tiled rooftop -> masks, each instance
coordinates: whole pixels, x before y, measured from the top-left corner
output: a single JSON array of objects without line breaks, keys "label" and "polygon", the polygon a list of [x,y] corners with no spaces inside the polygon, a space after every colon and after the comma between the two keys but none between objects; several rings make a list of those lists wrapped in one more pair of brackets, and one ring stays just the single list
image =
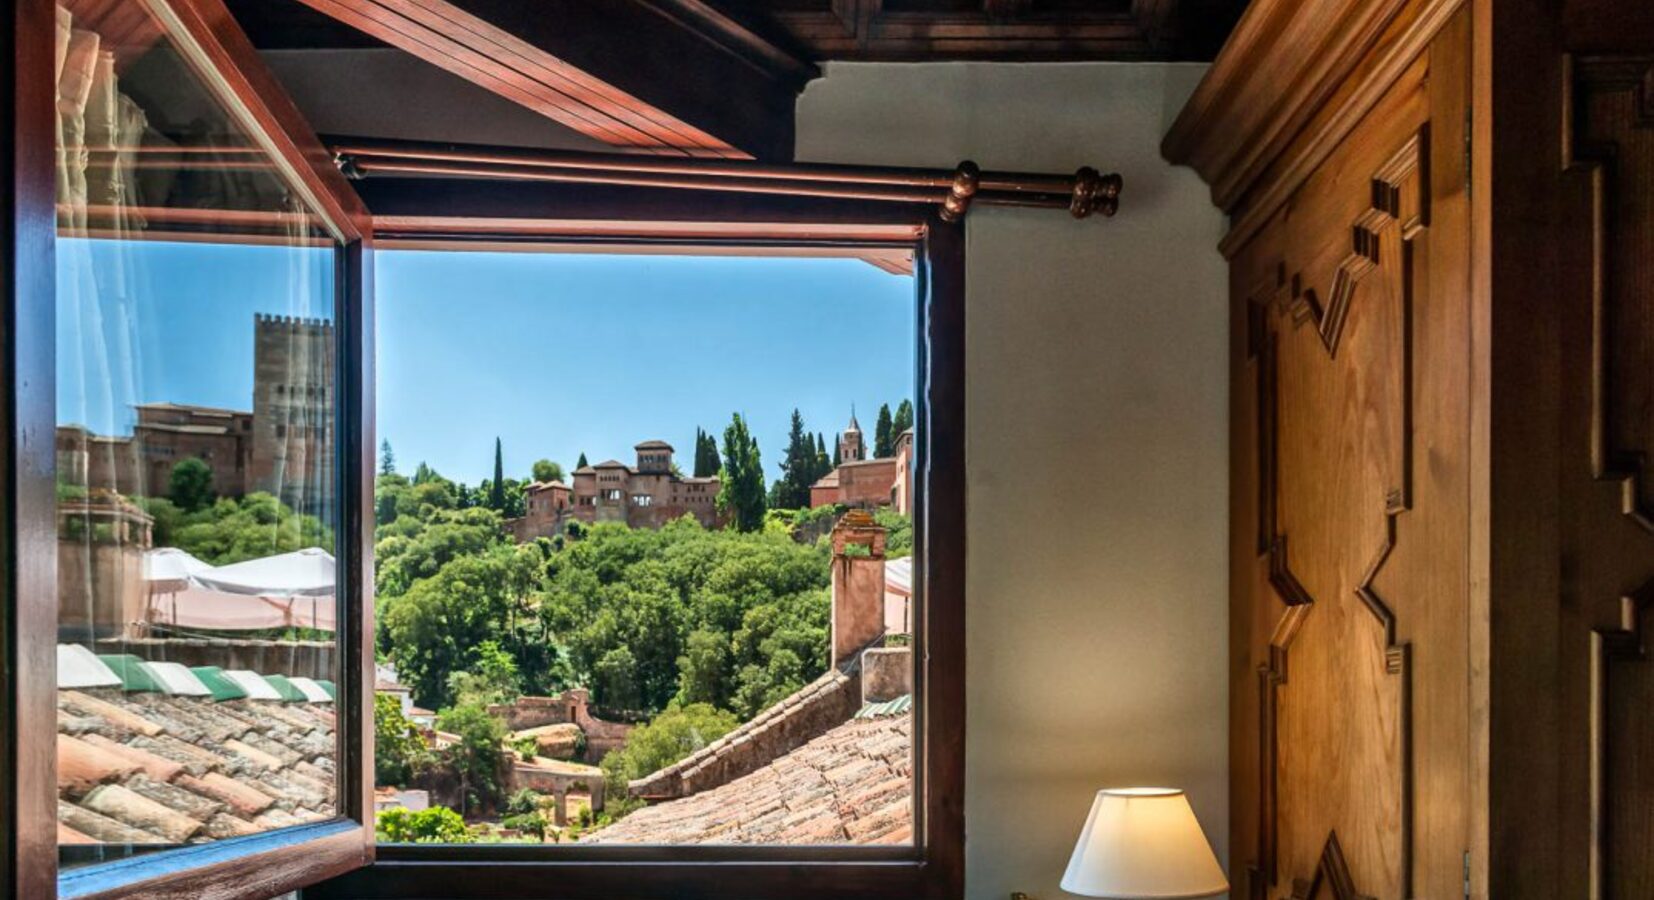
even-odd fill
[{"label": "tiled rooftop", "polygon": [[183,669],[145,666],[155,678],[152,686],[129,674],[119,684],[61,685],[57,695],[58,841],[64,844],[131,843],[150,844],[199,843],[331,818],[335,815],[335,724],[333,708],[311,681],[300,679],[283,701],[233,697],[237,689],[221,673],[208,671],[190,687],[180,687]]},{"label": "tiled rooftop", "polygon": [[613,825],[587,835],[583,842],[652,844],[900,844],[912,841],[912,795],[911,716],[904,714],[851,719],[750,774],[713,789],[639,810]]}]

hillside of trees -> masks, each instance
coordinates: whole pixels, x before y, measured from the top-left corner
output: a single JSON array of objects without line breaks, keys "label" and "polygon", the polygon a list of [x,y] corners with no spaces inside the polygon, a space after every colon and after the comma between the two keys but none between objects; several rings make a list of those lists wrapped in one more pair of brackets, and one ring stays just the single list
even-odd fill
[{"label": "hillside of trees", "polygon": [[583,536],[513,545],[497,511],[481,507],[459,508],[457,486],[426,468],[410,480],[394,473],[379,475],[377,487],[378,529],[376,585],[379,597],[380,647],[423,703],[441,708],[453,700],[452,678],[475,667],[477,648],[490,641],[513,659],[522,692],[545,693],[580,684],[592,689],[594,703],[605,709],[649,716],[672,703],[707,703],[745,718],[818,675],[825,667],[829,607],[827,547],[800,545],[779,523],[751,532],[705,529],[688,516],[655,532],[606,523],[579,530]]}]

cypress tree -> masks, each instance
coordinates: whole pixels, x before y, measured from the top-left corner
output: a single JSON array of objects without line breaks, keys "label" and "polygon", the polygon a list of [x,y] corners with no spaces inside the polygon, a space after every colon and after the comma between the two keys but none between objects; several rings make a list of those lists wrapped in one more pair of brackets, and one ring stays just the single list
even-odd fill
[{"label": "cypress tree", "polygon": [[842,449],[842,434],[836,434],[832,454],[831,463],[834,470],[840,467],[842,463],[841,455]]},{"label": "cypress tree", "polygon": [[914,426],[914,409],[911,401],[904,399],[899,405],[894,415],[893,426],[893,439]]},{"label": "cypress tree", "polygon": [[506,506],[503,482],[503,456],[501,439],[497,436],[494,466],[494,474],[489,495],[489,506],[493,509],[504,512]]},{"label": "cypress tree", "polygon": [[695,477],[710,477],[716,475],[720,464],[717,444],[712,435],[698,428],[696,438],[693,473]]},{"label": "cypress tree", "polygon": [[792,413],[786,456],[783,465],[783,475],[779,482],[775,497],[775,505],[782,508],[802,508],[808,505],[809,487],[812,482],[816,459],[814,443],[804,429],[802,417],[796,407]]},{"label": "cypress tree", "polygon": [[578,458],[576,468],[579,469],[587,468],[589,465],[586,454],[583,451]]},{"label": "cypress tree", "polygon": [[891,412],[888,404],[881,404],[875,427],[875,439],[872,458],[885,458],[893,455],[893,421]]},{"label": "cypress tree", "polygon": [[395,474],[395,457],[391,445],[387,439],[383,439],[381,445],[381,459],[379,472],[383,475]]},{"label": "cypress tree", "polygon": [[766,510],[766,489],[759,448],[741,415],[736,412],[724,434],[723,478],[717,499],[717,506],[731,525],[744,532],[756,531],[762,528]]},{"label": "cypress tree", "polygon": [[825,447],[824,436],[818,431],[816,438],[816,449],[815,454],[816,458],[814,472],[812,473],[811,484],[823,477],[831,471],[831,465]]}]

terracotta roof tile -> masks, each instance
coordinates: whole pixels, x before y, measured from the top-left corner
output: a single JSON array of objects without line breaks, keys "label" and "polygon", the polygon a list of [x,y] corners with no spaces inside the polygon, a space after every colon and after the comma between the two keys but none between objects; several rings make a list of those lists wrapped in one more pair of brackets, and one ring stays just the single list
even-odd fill
[{"label": "terracotta roof tile", "polygon": [[84,795],[100,785],[123,779],[139,771],[139,766],[122,757],[73,737],[59,734],[56,748],[59,791],[75,798]]},{"label": "terracotta roof tile", "polygon": [[716,788],[644,808],[614,824],[586,836],[583,841],[597,843],[699,844],[710,843],[753,844],[903,843],[912,841],[911,718],[905,715],[853,719],[775,759],[758,770]]},{"label": "terracotta roof tile", "polygon": [[105,750],[123,758],[142,769],[146,776],[154,781],[169,782],[183,772],[183,764],[133,746],[118,743],[96,732],[86,734],[81,738],[85,742]]},{"label": "terracotta roof tile", "polygon": [[163,839],[151,833],[76,805],[60,800],[58,804],[58,821],[76,831],[84,834],[101,843],[164,843]]},{"label": "terracotta roof tile", "polygon": [[59,834],[62,843],[180,843],[218,840],[330,818],[335,810],[334,715],[316,704],[245,700],[214,701],[210,698],[89,688],[58,692]]},{"label": "terracotta roof tile", "polygon": [[177,843],[185,841],[201,829],[201,823],[187,815],[148,798],[120,784],[105,784],[94,789],[79,801],[82,807],[161,837],[163,841]]},{"label": "terracotta roof tile", "polygon": [[57,841],[58,845],[93,844],[99,843],[97,840],[70,827],[60,822],[57,826]]}]

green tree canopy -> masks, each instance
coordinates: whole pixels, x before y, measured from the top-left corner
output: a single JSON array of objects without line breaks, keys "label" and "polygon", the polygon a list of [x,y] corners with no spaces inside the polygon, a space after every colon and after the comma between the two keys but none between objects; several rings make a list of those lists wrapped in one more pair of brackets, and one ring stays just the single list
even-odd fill
[{"label": "green tree canopy", "polygon": [[435,806],[415,812],[399,806],[379,813],[376,818],[376,836],[381,843],[472,843],[473,839],[459,813],[445,807]]},{"label": "green tree canopy", "polygon": [[823,434],[818,431],[816,438],[815,467],[812,474],[811,485],[832,471],[833,467],[828,455]]},{"label": "green tree canopy", "polygon": [[480,553],[456,556],[441,566],[433,576],[415,579],[405,592],[384,604],[385,637],[391,657],[421,703],[440,707],[452,702],[454,685],[450,679],[457,672],[470,671],[478,664],[478,649],[495,640],[515,656],[525,656],[523,668],[548,669],[550,660],[538,659],[528,652],[531,641],[545,647],[544,636],[528,627],[533,621],[530,592],[537,585],[544,557],[538,544],[495,544]]},{"label": "green tree canopy", "polygon": [[489,491],[489,507],[497,511],[504,511],[506,506],[504,487],[503,455],[501,439],[497,436],[494,460],[494,472]]},{"label": "green tree canopy", "polygon": [[380,452],[380,464],[379,473],[382,475],[388,475],[396,473],[394,452],[388,439],[383,439],[381,443]]},{"label": "green tree canopy", "polygon": [[587,468],[589,465],[586,454],[582,451],[577,459],[576,470]]},{"label": "green tree canopy", "polygon": [[405,786],[418,771],[430,764],[430,754],[413,723],[404,716],[399,700],[392,694],[376,694],[374,712],[375,734],[375,781],[378,786]]},{"label": "green tree canopy", "polygon": [[718,474],[720,463],[718,447],[714,436],[697,427],[695,446],[693,473],[694,477],[710,477]]},{"label": "green tree canopy", "polygon": [[167,498],[180,510],[186,513],[196,512],[210,506],[217,497],[212,484],[213,472],[207,462],[195,457],[191,457],[180,461],[174,466],[170,474]]},{"label": "green tree canopy", "polygon": [[738,530],[749,532],[761,528],[766,510],[765,482],[760,453],[756,440],[750,435],[746,422],[739,413],[735,413],[724,435],[724,461],[717,503],[719,509]]},{"label": "green tree canopy", "polygon": [[442,751],[443,762],[459,780],[463,813],[472,815],[492,813],[502,806],[506,798],[507,775],[507,756],[502,744],[508,732],[502,720],[490,715],[481,703],[470,702],[444,710],[438,717],[438,727],[459,737],[456,743]]},{"label": "green tree canopy", "polygon": [[564,481],[564,472],[560,464],[543,458],[534,463],[532,469],[533,481],[543,483]]},{"label": "green tree canopy", "polygon": [[893,417],[892,432],[892,440],[899,438],[902,433],[914,427],[914,407],[910,400],[904,399],[900,403]]},{"label": "green tree canopy", "polygon": [[888,404],[881,404],[876,421],[873,454],[873,458],[885,458],[894,455],[894,443],[893,420],[892,414]]},{"label": "green tree canopy", "polygon": [[786,452],[782,465],[783,475],[776,485],[774,503],[778,508],[797,509],[808,507],[810,486],[816,481],[817,462],[816,445],[806,430],[799,410],[795,408],[792,413]]},{"label": "green tree canopy", "polygon": [[705,701],[732,710],[737,673],[750,664],[771,672],[771,656],[786,648],[799,656],[802,663],[795,680],[779,665],[770,686],[795,688],[825,671],[830,612],[828,551],[825,546],[799,544],[780,528],[753,533],[704,529],[690,516],[655,531],[635,530],[615,523],[592,526],[583,540],[571,543],[552,561],[554,572],[540,597],[545,633],[557,635],[566,651],[571,681],[590,685],[598,705],[653,713],[676,698],[681,702]]},{"label": "green tree canopy", "polygon": [[171,544],[213,565],[221,565],[314,547],[332,549],[333,532],[314,516],[297,513],[269,493],[256,492],[239,499],[222,498],[209,506],[192,513],[173,514],[162,505],[171,506],[171,501],[152,502],[147,506],[159,521],[165,516]]},{"label": "green tree canopy", "polygon": [[624,797],[627,782],[650,774],[681,760],[733,730],[739,723],[733,715],[702,702],[686,706],[669,708],[647,723],[632,730],[624,746],[607,754],[601,763],[609,789],[617,797]]}]

